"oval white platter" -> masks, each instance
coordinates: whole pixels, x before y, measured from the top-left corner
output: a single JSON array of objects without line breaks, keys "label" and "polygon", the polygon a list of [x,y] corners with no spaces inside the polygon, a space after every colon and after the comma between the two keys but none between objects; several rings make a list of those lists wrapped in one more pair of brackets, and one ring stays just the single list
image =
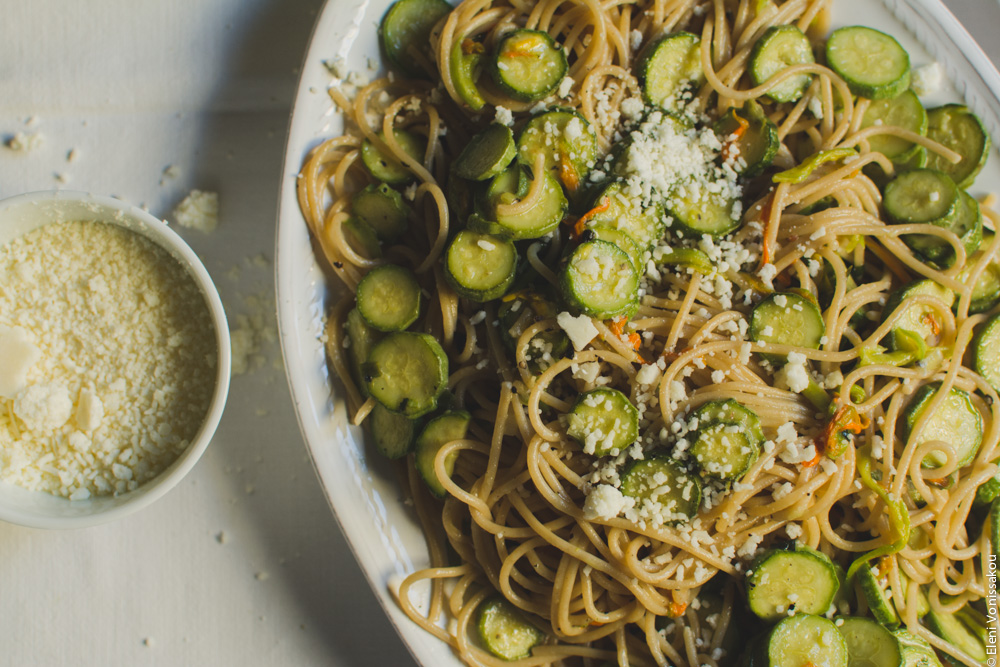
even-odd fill
[{"label": "oval white platter", "polygon": [[[428,563],[425,543],[412,512],[403,502],[389,466],[365,448],[361,430],[349,425],[338,383],[330,376],[321,339],[324,307],[332,295],[339,295],[339,286],[330,284],[319,264],[296,200],[296,176],[306,154],[323,140],[341,133],[342,122],[325,90],[335,81],[324,61],[337,62],[343,76],[352,71],[371,77],[380,65],[376,26],[392,0],[328,0],[319,16],[304,61],[289,133],[282,176],[276,244],[276,281],[279,330],[287,374],[302,433],[332,510],[383,608],[418,662],[441,667],[461,665],[449,647],[417,627],[400,611],[389,593],[390,582]],[[1000,76],[975,42],[942,3],[935,0],[834,0],[833,27],[862,23],[894,35],[909,52],[914,67],[938,61],[946,68],[945,84],[939,92],[923,99],[926,106],[963,100],[982,118],[991,135],[1000,141],[1000,126],[995,109],[1000,109]],[[971,192],[978,196],[1000,186],[1000,161],[995,148],[985,169]]]}]

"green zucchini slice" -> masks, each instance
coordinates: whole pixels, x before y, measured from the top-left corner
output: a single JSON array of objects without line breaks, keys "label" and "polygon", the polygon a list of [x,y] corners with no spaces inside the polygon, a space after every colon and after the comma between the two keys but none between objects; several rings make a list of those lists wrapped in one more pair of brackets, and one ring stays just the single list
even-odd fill
[{"label": "green zucchini slice", "polygon": [[954,645],[984,665],[987,658],[984,624],[980,624],[976,614],[966,612],[973,612],[967,607],[954,614],[942,613],[931,610],[927,617],[929,627],[933,632],[946,641]]},{"label": "green zucchini slice", "polygon": [[587,223],[589,227],[607,226],[618,230],[630,236],[642,250],[651,249],[663,236],[665,231],[664,212],[660,204],[654,203],[647,207],[642,205],[638,200],[630,196],[621,182],[612,182],[602,189],[594,199]]},{"label": "green zucchini slice", "polygon": [[[404,185],[414,180],[415,176],[407,167],[393,157],[383,152],[371,140],[365,139],[362,145],[361,155],[363,164],[373,176],[380,181],[393,185]],[[401,149],[409,156],[419,163],[423,161],[426,142],[423,137],[405,130],[395,130],[393,134]],[[378,132],[379,138],[384,140],[384,133]]]},{"label": "green zucchini slice", "polygon": [[343,222],[342,229],[345,239],[350,247],[361,256],[370,259],[377,259],[382,257],[381,245],[375,231],[371,226],[359,219],[351,217]]},{"label": "green zucchini slice", "polygon": [[434,337],[427,334],[412,332],[396,332],[385,337],[375,344],[362,368],[370,395],[390,410],[415,418],[433,411],[437,407],[438,398],[446,386],[448,377],[448,360],[444,351]]},{"label": "green zucchini slice", "polygon": [[358,311],[368,324],[379,331],[389,332],[406,330],[419,316],[421,300],[421,288],[412,272],[404,267],[387,263],[375,268],[365,275],[359,283],[356,294]]},{"label": "green zucchini slice", "polygon": [[[901,128],[922,135],[926,134],[928,126],[927,114],[917,95],[911,90],[906,90],[894,97],[872,101],[863,117],[861,127],[862,129],[876,125]],[[873,136],[869,141],[870,150],[881,153],[894,162],[904,162],[917,145],[905,139],[892,135],[886,134]]]},{"label": "green zucchini slice", "polygon": [[357,308],[353,308],[345,317],[344,330],[347,338],[350,342],[347,351],[349,369],[362,394],[366,397],[369,395],[362,365],[367,361],[371,350],[382,336],[380,332],[367,324]]},{"label": "green zucchini slice", "polygon": [[961,159],[957,164],[953,164],[935,152],[930,151],[928,155],[928,167],[940,170],[948,174],[960,188],[969,188],[985,164],[990,148],[991,140],[980,119],[966,107],[962,105],[951,104],[929,110],[927,137],[959,153]]},{"label": "green zucchini slice", "polygon": [[500,206],[516,204],[530,192],[532,183],[524,178],[525,169],[516,163],[506,171],[498,176],[491,182],[488,193],[488,205],[487,218],[497,223],[497,227],[492,229],[494,233],[513,240],[538,238],[554,230],[562,220],[568,207],[568,203],[562,188],[551,172],[546,171],[533,177],[542,181],[537,199],[527,210],[514,213],[501,212]]},{"label": "green zucchini slice", "polygon": [[445,277],[459,295],[474,301],[483,302],[498,298],[504,294],[514,280],[517,266],[518,255],[513,243],[495,236],[466,230],[457,233],[450,243],[446,252],[445,265]]},{"label": "green zucchini slice", "polygon": [[[806,35],[794,25],[778,25],[770,27],[758,40],[751,51],[749,72],[754,86],[759,86],[791,66],[815,63],[812,47]],[[812,74],[803,74],[786,79],[769,90],[767,96],[776,102],[793,102],[799,99],[812,80]]]},{"label": "green zucchini slice", "polygon": [[990,538],[992,552],[997,553],[1000,549],[1000,498],[997,498],[991,503],[988,516],[988,524],[990,532],[989,538]]},{"label": "green zucchini slice", "polygon": [[593,240],[581,243],[572,251],[560,274],[560,283],[563,295],[572,306],[581,312],[596,318],[605,319],[632,314],[638,306],[639,278],[633,266],[632,260],[624,251],[614,244],[606,241]]},{"label": "green zucchini slice", "polygon": [[644,251],[629,234],[616,228],[603,224],[586,228],[580,240],[601,240],[613,243],[625,252],[631,259],[637,274],[641,276],[645,271],[642,261]]},{"label": "green zucchini slice", "polygon": [[673,248],[668,252],[653,251],[653,259],[658,267],[684,267],[708,276],[715,270],[715,266],[710,257],[702,250],[688,248]]},{"label": "green zucchini slice", "polygon": [[763,113],[763,109],[757,102],[750,100],[739,110],[731,108],[714,124],[713,129],[725,147],[724,155],[733,156],[738,174],[748,178],[758,175],[771,164],[778,151],[780,144],[776,125]]},{"label": "green zucchini slice", "polygon": [[759,419],[754,412],[732,399],[722,401],[711,401],[702,405],[691,414],[692,418],[697,419],[699,426],[690,451],[703,475],[725,481],[737,480],[746,472],[758,457],[764,437]]},{"label": "green zucchini slice", "polygon": [[975,336],[973,343],[973,361],[975,369],[996,391],[1000,393],[1000,313],[994,315],[981,325]]},{"label": "green zucchini slice", "polygon": [[788,614],[790,610],[795,614],[824,614],[829,609],[840,586],[840,579],[835,565],[826,555],[797,543],[792,549],[769,549],[755,558],[746,575],[747,598],[751,611],[760,618],[769,622],[777,621]]},{"label": "green zucchini slice", "polygon": [[516,155],[515,143],[510,128],[494,122],[484,130],[472,137],[453,164],[455,174],[468,180],[481,181],[494,178],[507,168]]},{"label": "green zucchini slice", "polygon": [[903,628],[892,632],[901,646],[903,667],[942,667],[941,663],[931,645],[921,637],[913,634]]},{"label": "green zucchini slice", "polygon": [[710,193],[694,187],[684,189],[684,194],[673,193],[668,202],[669,213],[674,219],[675,229],[684,236],[700,239],[705,234],[718,238],[723,237],[739,228],[741,222],[738,216],[733,215],[735,200],[723,194]]},{"label": "green zucchini slice", "polygon": [[372,228],[380,240],[389,243],[393,243],[408,230],[408,208],[399,192],[393,189],[384,183],[368,185],[352,197],[351,204],[351,213]]},{"label": "green zucchini slice", "polygon": [[[976,314],[990,310],[1000,302],[1000,261],[993,259],[982,271],[973,289],[969,309],[970,314]],[[968,282],[971,269],[978,261],[981,255],[981,251],[970,256],[967,260],[966,265],[958,275],[957,279],[964,284]],[[980,245],[988,247],[992,241],[993,233],[983,230],[983,239]],[[978,202],[974,203],[978,209]]]},{"label": "green zucchini slice", "polygon": [[826,667],[848,667],[850,663],[847,644],[843,636],[833,622],[823,617],[809,614],[798,614],[781,620],[774,626],[767,638],[766,654],[768,667],[805,667],[809,665],[822,665]]},{"label": "green zucchini slice", "polygon": [[872,619],[857,617],[838,618],[837,626],[848,647],[848,667],[903,667],[902,649],[898,640],[890,631]]},{"label": "green zucchini slice", "polygon": [[[883,204],[887,214],[892,222],[900,224],[909,223],[932,224],[954,232],[962,242],[968,255],[973,253],[981,243],[983,230],[981,212],[977,201],[965,192],[957,188],[951,178],[943,172],[925,168],[908,171],[901,174],[886,185]],[[917,234],[903,236],[904,242],[924,258],[945,266],[953,261],[954,253],[950,244],[936,236]]]},{"label": "green zucchini slice", "polygon": [[419,425],[419,421],[389,410],[380,403],[376,403],[373,408],[368,418],[373,440],[376,448],[380,453],[390,459],[398,459],[404,457],[412,451]]},{"label": "green zucchini slice", "polygon": [[[417,437],[415,448],[415,466],[432,494],[440,498],[447,496],[446,489],[437,475],[434,466],[435,457],[440,449],[448,443],[465,438],[471,417],[466,411],[448,411],[430,420]],[[453,472],[458,452],[452,452],[445,460],[445,470],[449,477]]]},{"label": "green zucchini slice", "polygon": [[679,105],[681,93],[701,85],[704,79],[700,53],[700,38],[691,33],[682,31],[664,36],[648,44],[639,57],[637,68],[644,96],[648,104],[670,110],[676,110]]},{"label": "green zucchini slice", "polygon": [[567,434],[579,443],[585,453],[599,456],[616,455],[634,443],[638,436],[639,411],[622,392],[609,388],[599,388],[581,394],[567,416]]},{"label": "green zucchini slice", "polygon": [[[912,351],[913,336],[927,347],[936,346],[940,339],[940,326],[936,319],[939,314],[929,306],[915,304],[907,306],[890,331],[889,342],[891,349],[901,351]],[[950,307],[955,299],[954,293],[929,279],[912,282],[889,295],[883,313],[886,318],[908,299],[915,296],[925,295],[932,296],[942,301],[945,306]]]},{"label": "green zucchini slice", "polygon": [[884,626],[890,628],[896,628],[900,623],[899,615],[888,594],[888,582],[880,579],[873,570],[878,568],[867,564],[858,569],[856,576],[858,584],[867,603],[869,609],[876,620]]},{"label": "green zucchini slice", "polygon": [[498,40],[494,54],[492,71],[494,79],[498,86],[513,98],[522,101],[536,101],[545,98],[559,86],[568,71],[568,64],[565,51],[548,33],[536,30],[517,29],[508,33]]},{"label": "green zucchini slice", "polygon": [[891,221],[895,223],[946,224],[955,216],[959,198],[959,191],[952,179],[943,172],[927,168],[917,169],[900,174],[885,186],[883,205]]},{"label": "green zucchini slice", "polygon": [[[981,445],[983,434],[983,419],[968,393],[953,386],[934,412],[925,422],[923,428],[918,435],[918,445],[932,440],[946,443],[954,448],[959,468],[966,466],[973,461]],[[912,429],[940,388],[940,383],[932,383],[921,388],[910,401],[904,413],[903,437],[909,440],[912,434]],[[925,456],[921,464],[923,468],[936,468],[945,464],[946,459],[943,453],[934,451]]]},{"label": "green zucchini slice", "polygon": [[814,301],[794,292],[774,292],[756,305],[751,314],[749,331],[752,341],[765,343],[786,345],[814,349],[818,349],[825,332],[825,324],[818,306]]},{"label": "green zucchini slice", "polygon": [[826,47],[826,62],[844,80],[855,95],[875,100],[894,98],[909,87],[910,77],[910,66],[908,54],[893,37],[872,28],[861,26],[848,26],[836,30],[830,35]]},{"label": "green zucchini slice", "polygon": [[409,76],[427,78],[433,73],[425,70],[421,63],[429,63],[433,60],[430,55],[430,34],[437,22],[450,12],[452,8],[450,4],[444,0],[396,0],[385,14],[380,25],[379,34],[380,45],[390,64],[399,71]]},{"label": "green zucchini slice", "polygon": [[479,90],[477,84],[482,68],[482,61],[484,57],[483,43],[467,38],[455,42],[450,55],[450,71],[456,92],[463,104],[473,111],[480,111],[486,103]]},{"label": "green zucchini slice", "polygon": [[621,493],[635,499],[638,507],[644,505],[659,516],[665,524],[686,523],[696,516],[699,507],[701,496],[701,486],[697,476],[686,471],[674,460],[665,454],[651,456],[645,459],[632,462],[622,475]]},{"label": "green zucchini slice", "polygon": [[528,621],[520,610],[504,598],[498,595],[483,600],[478,610],[478,621],[477,626],[480,639],[489,652],[504,660],[511,661],[529,657],[532,649],[543,641],[545,635],[538,628]]},{"label": "green zucchini slice", "polygon": [[534,168],[537,156],[542,155],[544,159],[544,168],[553,172],[570,192],[580,189],[591,166],[597,158],[598,150],[597,139],[588,121],[576,111],[559,109],[545,112],[532,117],[521,131],[517,143],[517,156],[523,165]]}]

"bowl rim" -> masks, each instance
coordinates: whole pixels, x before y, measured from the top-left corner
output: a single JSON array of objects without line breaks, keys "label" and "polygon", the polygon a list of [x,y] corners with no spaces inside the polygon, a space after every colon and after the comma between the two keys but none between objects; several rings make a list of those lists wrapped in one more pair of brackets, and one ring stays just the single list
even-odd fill
[{"label": "bowl rim", "polygon": [[[80,204],[104,209],[106,221],[141,235],[165,250],[180,263],[194,281],[206,302],[215,334],[217,349],[215,384],[204,419],[188,447],[166,468],[136,489],[117,496],[107,496],[117,501],[105,509],[73,516],[59,516],[27,511],[0,503],[0,520],[32,528],[57,529],[82,528],[110,522],[138,511],[150,505],[176,486],[190,472],[206,450],[220,423],[228,397],[231,379],[231,340],[226,313],[216,286],[200,258],[183,239],[165,222],[145,210],[119,198],[72,190],[41,190],[0,199],[0,215],[11,209],[34,204]],[[57,502],[82,503],[92,502],[93,497],[83,500],[71,500],[47,493]],[[40,226],[58,221],[54,218]],[[47,492],[25,490],[31,493]]]}]

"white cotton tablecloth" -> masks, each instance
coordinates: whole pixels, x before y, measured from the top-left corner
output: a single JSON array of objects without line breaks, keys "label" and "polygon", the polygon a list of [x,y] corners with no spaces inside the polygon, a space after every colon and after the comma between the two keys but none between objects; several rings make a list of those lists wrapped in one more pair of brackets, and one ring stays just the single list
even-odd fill
[{"label": "white cotton tablecloth", "polygon": [[[228,407],[214,442],[189,478],[155,505],[117,523],[82,530],[51,532],[0,524],[0,665],[345,665],[413,665],[413,661],[383,615],[334,520],[312,468],[292,410],[274,330],[273,251],[278,183],[291,101],[310,29],[323,0],[5,0],[0,30],[0,139],[20,132],[39,135],[42,144],[27,153],[0,147],[0,197],[59,187],[119,196],[164,218],[193,187],[220,193],[222,222],[212,235],[176,228],[202,258],[218,286],[234,328],[251,331],[258,346],[249,372],[234,377]],[[995,0],[949,0],[948,4],[997,62],[1000,46],[991,38],[1000,24],[1000,9]]]}]

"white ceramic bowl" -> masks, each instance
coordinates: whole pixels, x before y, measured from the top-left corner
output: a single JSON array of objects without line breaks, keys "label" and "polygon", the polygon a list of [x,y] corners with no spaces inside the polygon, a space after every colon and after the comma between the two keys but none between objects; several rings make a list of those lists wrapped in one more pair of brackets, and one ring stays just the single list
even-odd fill
[{"label": "white ceramic bowl", "polygon": [[118,199],[79,192],[55,191],[24,194],[0,201],[0,246],[36,228],[52,222],[79,220],[90,220],[115,224],[146,237],[167,251],[185,267],[201,291],[210,312],[218,351],[216,383],[204,421],[188,448],[168,467],[155,478],[124,494],[72,501],[43,492],[30,491],[12,484],[0,482],[0,519],[25,526],[52,529],[79,528],[115,520],[147,506],[168,492],[191,470],[206,449],[218,426],[228,394],[231,370],[231,351],[228,324],[218,292],[202,262],[184,241],[162,221],[139,208]]}]

